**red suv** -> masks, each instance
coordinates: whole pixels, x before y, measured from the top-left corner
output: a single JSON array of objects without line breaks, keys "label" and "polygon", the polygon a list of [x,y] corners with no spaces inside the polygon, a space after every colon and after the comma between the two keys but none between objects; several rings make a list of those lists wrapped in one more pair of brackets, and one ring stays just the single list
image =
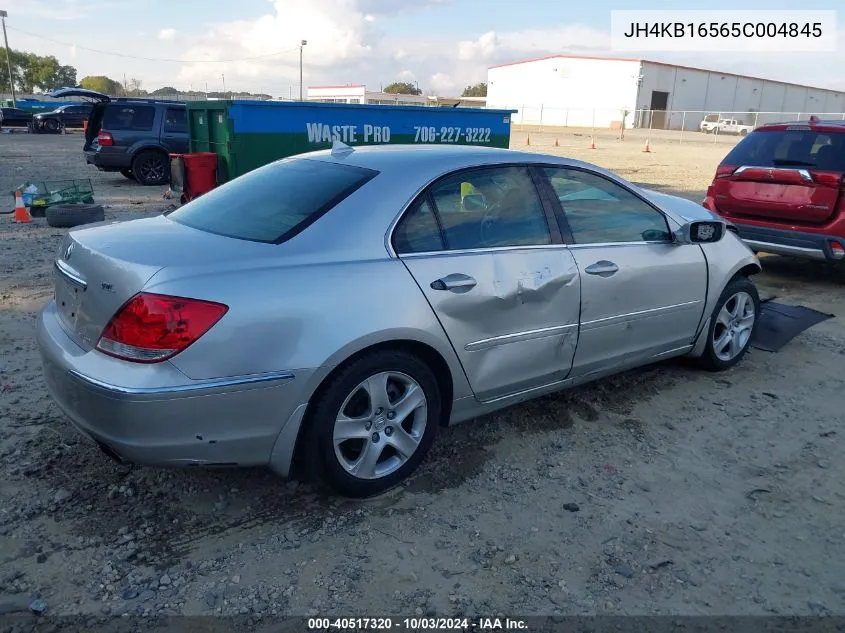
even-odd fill
[{"label": "red suv", "polygon": [[742,238],[753,250],[820,260],[845,261],[845,121],[820,121],[811,116],[810,121],[760,126],[737,144],[722,161],[708,190],[703,205],[734,224]]}]

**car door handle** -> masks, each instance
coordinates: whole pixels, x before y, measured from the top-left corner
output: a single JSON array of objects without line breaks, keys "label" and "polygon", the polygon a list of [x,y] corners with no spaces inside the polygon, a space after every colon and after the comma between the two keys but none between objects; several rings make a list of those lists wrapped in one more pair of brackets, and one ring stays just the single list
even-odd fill
[{"label": "car door handle", "polygon": [[613,275],[619,270],[617,265],[614,263],[606,260],[602,260],[585,268],[585,273],[607,277]]},{"label": "car door handle", "polygon": [[468,275],[458,273],[454,273],[433,281],[430,285],[432,289],[437,290],[460,291],[460,290],[467,291],[477,285],[476,279]]}]

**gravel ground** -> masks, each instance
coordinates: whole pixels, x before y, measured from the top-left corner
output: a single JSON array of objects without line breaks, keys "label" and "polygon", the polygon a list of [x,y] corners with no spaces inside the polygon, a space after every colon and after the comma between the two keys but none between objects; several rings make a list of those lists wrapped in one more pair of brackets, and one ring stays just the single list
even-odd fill
[{"label": "gravel ground", "polygon": [[[120,467],[72,430],[44,390],[34,338],[35,313],[51,295],[51,263],[65,230],[47,228],[43,220],[17,226],[1,215],[0,230],[0,613],[21,608],[56,614],[206,614],[293,615],[698,614],[845,614],[845,582],[835,561],[845,560],[845,428],[845,330],[839,318],[812,327],[776,355],[753,350],[740,366],[724,374],[703,373],[674,360],[510,409],[442,432],[430,457],[407,485],[376,499],[358,502],[331,497],[260,470],[189,471]],[[9,206],[8,190],[26,178],[90,177],[108,219],[126,220],[156,213],[167,206],[160,188],[145,188],[86,167],[80,153],[81,134],[62,136],[0,135],[0,191]],[[531,146],[517,131],[513,147],[559,151],[612,168],[638,182],[700,199],[725,145],[660,142],[645,154],[639,143],[605,137],[593,151],[583,136],[531,133]],[[826,266],[767,256],[760,293],[841,315],[845,312],[845,277]]]}]

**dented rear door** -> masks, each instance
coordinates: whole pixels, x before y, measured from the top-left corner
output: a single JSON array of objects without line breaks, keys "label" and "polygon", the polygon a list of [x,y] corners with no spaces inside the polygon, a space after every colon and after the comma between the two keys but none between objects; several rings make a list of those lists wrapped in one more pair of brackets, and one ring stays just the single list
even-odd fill
[{"label": "dented rear door", "polygon": [[579,276],[576,261],[565,246],[551,245],[537,248],[507,248],[478,252],[461,252],[402,256],[404,262],[424,293],[440,321],[460,359],[476,397],[482,400],[489,400],[565,379],[570,372],[577,343],[580,302]]}]

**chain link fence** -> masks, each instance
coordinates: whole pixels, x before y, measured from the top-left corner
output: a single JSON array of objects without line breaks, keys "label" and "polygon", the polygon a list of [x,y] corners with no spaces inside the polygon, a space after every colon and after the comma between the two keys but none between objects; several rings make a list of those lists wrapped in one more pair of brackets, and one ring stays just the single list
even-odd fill
[{"label": "chain link fence", "polygon": [[651,138],[679,142],[734,142],[761,125],[782,122],[807,122],[812,115],[821,120],[845,121],[845,112],[826,113],[790,111],[778,112],[754,112],[662,110],[627,110],[615,108],[560,108],[524,105],[488,105],[488,107],[515,110],[511,123],[519,130],[546,133],[584,133],[595,136],[607,136],[611,134],[619,138],[629,137],[647,140]]}]

